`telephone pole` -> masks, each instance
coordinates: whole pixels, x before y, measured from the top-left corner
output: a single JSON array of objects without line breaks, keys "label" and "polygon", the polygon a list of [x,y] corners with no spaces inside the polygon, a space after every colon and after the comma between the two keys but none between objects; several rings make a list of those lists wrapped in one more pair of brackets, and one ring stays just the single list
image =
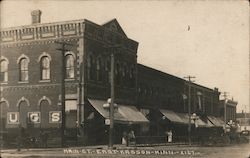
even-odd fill
[{"label": "telephone pole", "polygon": [[114,90],[115,92],[114,77],[114,73],[115,67],[114,69],[115,63],[114,54],[115,53],[111,52],[111,98],[110,109],[109,113],[110,119],[110,123],[109,138],[109,147],[112,148],[113,148],[113,138],[114,122],[114,102],[115,94]]},{"label": "telephone pole", "polygon": [[226,130],[227,116],[227,109],[226,104],[227,98],[229,94],[228,92],[222,92],[222,96],[224,97],[224,116],[225,128]]},{"label": "telephone pole", "polygon": [[192,78],[193,79],[196,77],[194,76],[185,76],[187,77],[183,77],[188,80],[188,114],[189,118],[188,127],[188,140],[190,146],[191,144],[191,83],[195,81],[193,80],[192,82]]},{"label": "telephone pole", "polygon": [[108,51],[110,54],[111,61],[110,66],[111,66],[110,75],[110,94],[109,111],[109,118],[110,122],[109,127],[109,142],[108,147],[112,149],[113,148],[113,144],[114,126],[114,109],[115,91],[115,55],[119,53],[119,48],[122,46],[118,45],[113,46],[107,47]]},{"label": "telephone pole", "polygon": [[61,51],[62,56],[61,60],[62,64],[61,69],[61,109],[62,117],[61,115],[62,120],[61,127],[61,146],[64,147],[65,143],[65,137],[64,139],[65,129],[65,116],[66,118],[65,113],[65,75],[66,71],[65,68],[66,70],[65,63],[65,52],[68,51],[69,51],[66,47],[67,45],[71,46],[73,44],[68,44],[70,43],[56,41],[55,43],[60,44],[61,46],[61,48],[55,49]]}]

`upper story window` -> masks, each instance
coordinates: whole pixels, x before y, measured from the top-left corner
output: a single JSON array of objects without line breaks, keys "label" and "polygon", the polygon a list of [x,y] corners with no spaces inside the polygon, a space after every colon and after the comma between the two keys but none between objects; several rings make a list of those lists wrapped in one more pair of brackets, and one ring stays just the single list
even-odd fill
[{"label": "upper story window", "polygon": [[8,80],[8,60],[4,58],[1,60],[0,61],[0,82],[7,82]]},{"label": "upper story window", "polygon": [[28,81],[28,64],[29,62],[27,58],[22,58],[21,60],[20,58],[19,65],[19,72],[20,76],[19,80],[22,81]]},{"label": "upper story window", "polygon": [[48,56],[43,56],[41,59],[40,64],[41,62],[41,80],[50,80],[50,60]]},{"label": "upper story window", "polygon": [[67,54],[65,60],[66,58],[66,77],[67,79],[71,79],[75,77],[75,68],[74,59],[73,55],[69,54],[68,56]]},{"label": "upper story window", "polygon": [[96,63],[97,76],[97,80],[100,81],[102,80],[102,74],[101,65],[102,65],[101,61],[101,57],[98,57]]},{"label": "upper story window", "polygon": [[121,69],[120,64],[121,63],[117,62],[115,68],[115,80],[117,85],[118,85],[122,84],[120,83],[121,79],[120,81],[121,78],[120,73]]},{"label": "upper story window", "polygon": [[88,57],[87,61],[88,73],[88,79],[91,80],[95,80],[95,74],[94,71],[95,73],[95,68],[94,63],[95,65],[95,60],[93,56],[93,55],[90,54]]}]

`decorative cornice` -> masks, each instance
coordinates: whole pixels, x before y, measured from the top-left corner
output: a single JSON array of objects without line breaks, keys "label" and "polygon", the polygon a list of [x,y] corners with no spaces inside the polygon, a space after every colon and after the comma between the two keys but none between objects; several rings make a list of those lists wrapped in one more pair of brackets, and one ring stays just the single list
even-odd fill
[{"label": "decorative cornice", "polygon": [[44,44],[44,45],[48,44],[55,43],[55,41],[67,42],[72,41],[76,41],[79,39],[77,38],[82,38],[82,36],[73,36],[75,37],[59,38],[43,39],[38,40],[24,41],[14,42],[0,43],[1,48],[16,47],[28,46],[32,46],[37,44],[38,45]]},{"label": "decorative cornice", "polygon": [[[19,85],[7,86],[9,85],[5,86],[2,86],[3,91],[21,90],[32,90],[30,89],[36,90],[40,90],[41,88],[46,89],[57,88],[61,86],[61,84],[59,83],[56,83],[52,84],[43,84],[27,85]],[[77,81],[73,83],[67,83],[66,81],[65,86],[67,88],[76,87],[80,84]]]},{"label": "decorative cornice", "polygon": [[69,37],[82,36],[83,34],[83,30],[84,20],[75,20],[77,21],[72,21],[43,24],[37,24],[25,26],[18,27],[14,27],[3,29],[1,29],[0,36],[0,40],[2,44],[7,43],[15,43],[25,41],[30,41],[46,39],[61,38]]}]

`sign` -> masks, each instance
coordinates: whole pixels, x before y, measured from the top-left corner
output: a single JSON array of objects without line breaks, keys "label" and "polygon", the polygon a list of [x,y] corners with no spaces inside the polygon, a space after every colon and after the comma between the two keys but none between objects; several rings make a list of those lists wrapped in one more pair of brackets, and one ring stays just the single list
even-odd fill
[{"label": "sign", "polygon": [[105,119],[105,125],[110,125],[110,119]]},{"label": "sign", "polygon": [[62,114],[61,116],[61,111],[50,111],[49,114],[49,123],[61,123],[62,119],[61,118]]},{"label": "sign", "polygon": [[[41,112],[28,112],[27,115],[23,114],[20,115],[22,116],[19,116],[19,112],[7,112],[7,124],[19,124],[20,122],[21,117],[26,119],[26,115],[27,117],[27,122],[32,124],[33,123],[41,123]],[[62,121],[62,116],[61,111],[49,111],[49,123],[61,123]]]},{"label": "sign", "polygon": [[40,112],[28,112],[28,117],[29,123],[40,123]]},{"label": "sign", "polygon": [[[194,150],[180,150],[176,149],[164,150],[140,149],[142,150],[138,149],[93,149],[81,148],[77,149],[65,148],[67,149],[63,149],[63,153],[66,154],[89,154],[102,155],[106,155],[105,157],[109,155],[131,155],[130,157],[133,155],[152,155],[153,157],[158,156],[174,156],[174,155],[179,157],[188,156],[188,157],[193,156],[199,155],[202,154],[198,151]],[[121,156],[124,157],[126,156]]]},{"label": "sign", "polygon": [[19,124],[19,112],[7,112],[7,123],[10,124]]}]

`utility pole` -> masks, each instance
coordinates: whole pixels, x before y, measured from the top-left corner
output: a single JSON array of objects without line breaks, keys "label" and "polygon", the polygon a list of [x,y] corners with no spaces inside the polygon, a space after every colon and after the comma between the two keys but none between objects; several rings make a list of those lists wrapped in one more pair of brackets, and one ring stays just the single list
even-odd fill
[{"label": "utility pole", "polygon": [[226,104],[227,98],[229,94],[228,92],[222,92],[222,96],[224,97],[224,116],[225,130],[226,130],[227,116],[227,109]]},{"label": "utility pole", "polygon": [[195,78],[195,76],[186,76],[188,77],[183,77],[188,80],[188,114],[189,118],[188,129],[188,140],[190,146],[191,144],[191,83],[195,81],[193,81],[191,80]]},{"label": "utility pole", "polygon": [[112,148],[113,148],[113,138],[114,122],[114,102],[115,94],[114,77],[115,64],[114,59],[115,61],[114,56],[114,52],[111,52],[111,98],[110,109],[109,113],[110,119],[110,123],[109,138],[109,147]]},{"label": "utility pole", "polygon": [[244,112],[245,110],[244,115],[244,122],[245,128],[247,126],[246,113],[247,107],[246,109],[247,105],[245,105],[245,109]]},{"label": "utility pole", "polygon": [[65,143],[64,132],[65,134],[65,116],[66,118],[65,113],[65,72],[66,74],[65,68],[66,70],[65,63],[65,52],[70,50],[65,49],[67,45],[73,45],[65,42],[59,42],[57,41],[54,43],[61,44],[62,47],[56,50],[62,51],[61,52],[62,56],[61,60],[62,64],[61,71],[61,107],[62,105],[61,110],[62,115],[61,119],[62,117],[61,130],[61,146],[64,147]]}]

